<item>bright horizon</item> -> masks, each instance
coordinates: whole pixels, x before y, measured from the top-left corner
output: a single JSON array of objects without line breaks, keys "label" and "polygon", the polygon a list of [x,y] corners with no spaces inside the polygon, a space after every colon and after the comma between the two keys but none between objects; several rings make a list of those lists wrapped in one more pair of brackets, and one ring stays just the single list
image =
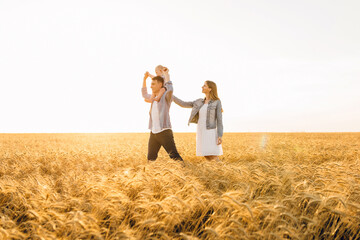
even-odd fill
[{"label": "bright horizon", "polygon": [[[148,132],[149,104],[145,103],[141,95],[142,78],[145,70],[154,74],[155,65],[162,64],[169,68],[174,87],[174,94],[184,100],[202,99],[201,87],[206,79],[217,83],[219,96],[223,103],[224,132],[360,132],[360,30],[357,25],[360,21],[360,2],[356,1],[250,1],[166,1],[162,0],[142,1],[81,0],[73,1],[0,1],[0,100],[1,104],[0,133],[107,132]],[[170,110],[173,132],[196,132],[196,124],[187,125],[191,110],[181,108],[173,103]]]}]

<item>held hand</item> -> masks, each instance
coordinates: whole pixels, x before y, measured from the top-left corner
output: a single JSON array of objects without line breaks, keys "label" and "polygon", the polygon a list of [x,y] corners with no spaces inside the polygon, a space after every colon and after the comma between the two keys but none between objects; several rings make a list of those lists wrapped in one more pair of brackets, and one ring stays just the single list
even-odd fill
[{"label": "held hand", "polygon": [[217,141],[217,145],[220,145],[222,142],[222,138],[220,137],[218,137]]},{"label": "held hand", "polygon": [[145,71],[144,78],[145,79],[147,79],[149,77],[150,73],[147,71],[146,73]]},{"label": "held hand", "polygon": [[166,67],[164,67],[162,71],[163,71],[164,74],[168,74],[169,73],[169,69]]}]

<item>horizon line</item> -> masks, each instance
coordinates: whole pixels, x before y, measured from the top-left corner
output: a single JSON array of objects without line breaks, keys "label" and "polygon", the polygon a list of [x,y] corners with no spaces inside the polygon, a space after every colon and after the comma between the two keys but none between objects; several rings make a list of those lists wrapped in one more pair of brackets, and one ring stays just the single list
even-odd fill
[{"label": "horizon line", "polygon": [[[5,134],[129,134],[146,133],[150,133],[148,132],[2,132],[4,133],[0,133],[0,135]],[[224,134],[229,133],[360,133],[360,131],[239,131],[235,132],[224,132]],[[196,132],[174,132],[173,130],[173,133],[185,133],[196,134]]]}]

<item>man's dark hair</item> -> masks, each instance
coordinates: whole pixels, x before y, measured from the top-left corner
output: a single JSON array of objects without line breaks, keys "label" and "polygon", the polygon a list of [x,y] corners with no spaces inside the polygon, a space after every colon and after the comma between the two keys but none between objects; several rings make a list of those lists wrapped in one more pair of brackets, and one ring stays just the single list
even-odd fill
[{"label": "man's dark hair", "polygon": [[161,86],[164,86],[164,78],[160,76],[156,76],[151,79],[159,82],[163,85]]}]

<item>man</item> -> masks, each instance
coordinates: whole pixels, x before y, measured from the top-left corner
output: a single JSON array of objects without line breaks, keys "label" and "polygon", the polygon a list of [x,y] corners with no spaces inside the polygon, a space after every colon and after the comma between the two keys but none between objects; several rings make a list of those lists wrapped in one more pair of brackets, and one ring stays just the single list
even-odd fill
[{"label": "man", "polygon": [[[161,66],[161,71],[164,77],[160,76],[156,76],[152,78],[151,86],[152,92],[155,96],[159,96],[160,89],[164,87],[166,89],[159,101],[154,101],[152,102],[150,111],[149,128],[151,130],[148,145],[148,156],[147,154],[148,161],[154,161],[157,159],[159,151],[162,145],[171,158],[182,162],[184,167],[184,162],[177,150],[175,144],[172,130],[171,129],[171,125],[169,112],[172,100],[173,88],[172,83],[169,76],[169,70]],[[147,71],[144,75],[142,91],[142,94],[145,100],[151,99],[151,95],[147,91],[146,80],[150,75]],[[158,66],[156,70],[159,71]]]}]

